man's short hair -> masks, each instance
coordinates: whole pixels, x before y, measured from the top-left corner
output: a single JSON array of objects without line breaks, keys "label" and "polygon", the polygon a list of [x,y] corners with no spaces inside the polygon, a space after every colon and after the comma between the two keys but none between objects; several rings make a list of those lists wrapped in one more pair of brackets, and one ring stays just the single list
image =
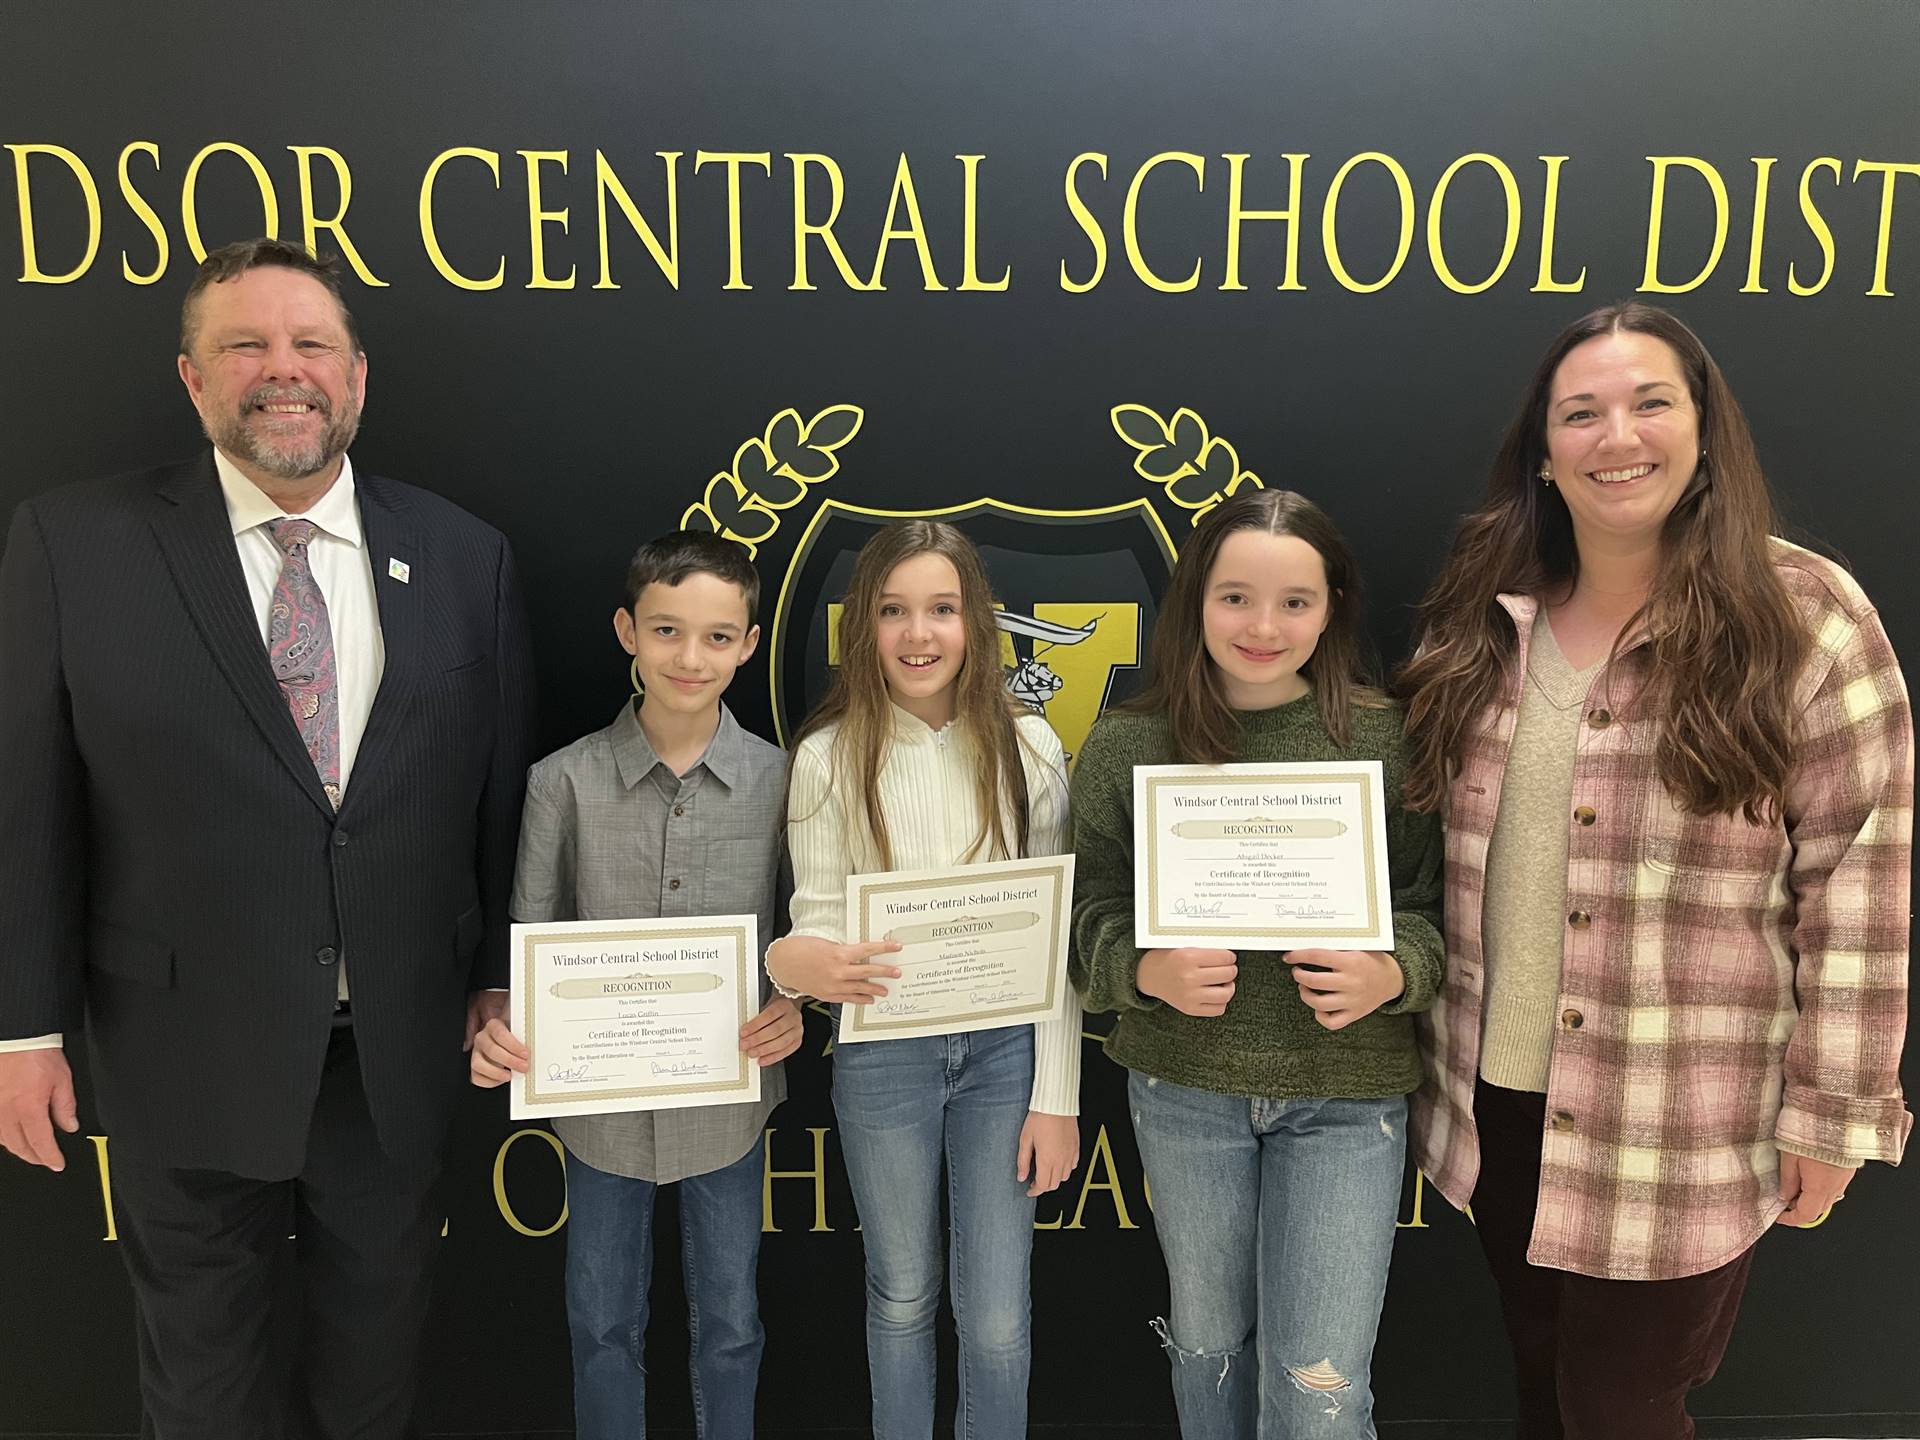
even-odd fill
[{"label": "man's short hair", "polygon": [[748,627],[754,625],[759,593],[759,577],[742,545],[709,532],[673,532],[643,544],[630,560],[626,576],[624,608],[632,611],[648,584],[678,585],[691,575],[703,572],[739,588],[745,601]]},{"label": "man's short hair", "polygon": [[344,298],[338,264],[332,256],[321,257],[303,246],[269,236],[229,243],[210,252],[200,266],[184,298],[181,311],[180,353],[191,358],[197,337],[199,297],[209,286],[236,278],[250,270],[267,266],[289,269],[310,276],[326,288],[337,304],[353,356],[363,354],[357,328]]}]

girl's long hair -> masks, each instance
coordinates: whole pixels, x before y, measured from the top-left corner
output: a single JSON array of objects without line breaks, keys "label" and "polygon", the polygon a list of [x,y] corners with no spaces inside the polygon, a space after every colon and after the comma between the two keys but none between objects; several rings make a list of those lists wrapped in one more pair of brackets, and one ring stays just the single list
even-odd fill
[{"label": "girl's long hair", "polygon": [[1461,523],[1444,567],[1423,602],[1417,650],[1399,673],[1411,760],[1406,792],[1409,805],[1427,811],[1440,807],[1471,721],[1496,701],[1516,703],[1516,628],[1495,597],[1506,591],[1543,597],[1568,590],[1579,571],[1571,517],[1559,489],[1543,485],[1537,474],[1547,455],[1546,418],[1553,377],[1570,351],[1591,339],[1623,331],[1654,337],[1674,351],[1697,411],[1703,456],[1663,528],[1660,563],[1647,600],[1622,629],[1607,662],[1619,659],[1621,641],[1644,631],[1650,642],[1651,671],[1636,708],[1658,719],[1657,772],[1678,805],[1698,814],[1743,812],[1751,824],[1780,813],[1792,760],[1794,687],[1811,642],[1771,561],[1771,538],[1779,523],[1747,422],[1721,372],[1696,335],[1674,315],[1631,301],[1593,311],[1558,335],[1540,361],[1496,455],[1484,504]]},{"label": "girl's long hair", "polygon": [[959,578],[966,653],[954,683],[954,716],[977,749],[975,788],[980,827],[961,862],[1023,857],[1028,841],[1029,799],[1016,716],[1022,712],[1005,688],[993,595],[978,551],[960,529],[942,522],[909,519],[881,529],[859,552],[844,603],[839,628],[839,667],[828,693],[799,728],[793,744],[834,725],[831,762],[850,814],[862,816],[884,869],[894,868],[889,829],[879,798],[879,778],[891,742],[894,722],[877,642],[880,601],[889,575],[902,562],[928,552],[948,558]]},{"label": "girl's long hair", "polygon": [[1363,600],[1360,577],[1349,546],[1327,515],[1303,495],[1286,490],[1246,490],[1220,503],[1203,517],[1180,555],[1158,614],[1151,645],[1150,672],[1142,691],[1119,708],[1126,712],[1166,714],[1175,752],[1184,763],[1213,764],[1228,762],[1238,754],[1241,722],[1227,698],[1223,681],[1204,644],[1204,605],[1209,578],[1222,545],[1230,534],[1245,530],[1302,539],[1319,554],[1325,567],[1330,611],[1327,626],[1300,672],[1311,686],[1324,728],[1340,747],[1351,743],[1352,708],[1386,703],[1372,683],[1372,666],[1360,620]]}]

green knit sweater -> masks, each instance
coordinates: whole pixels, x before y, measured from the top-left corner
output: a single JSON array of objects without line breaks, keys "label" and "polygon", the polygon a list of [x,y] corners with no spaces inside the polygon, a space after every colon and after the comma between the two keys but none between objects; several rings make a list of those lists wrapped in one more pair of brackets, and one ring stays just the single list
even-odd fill
[{"label": "green knit sweater", "polygon": [[1241,712],[1242,737],[1237,762],[1379,760],[1383,762],[1396,958],[1404,973],[1406,990],[1396,1001],[1336,1032],[1323,1029],[1300,997],[1283,953],[1240,951],[1235,993],[1222,1016],[1192,1017],[1140,992],[1135,985],[1141,951],[1134,943],[1134,845],[1132,771],[1136,765],[1177,764],[1164,715],[1109,714],[1098,721],[1079,755],[1071,783],[1076,874],[1071,974],[1087,1011],[1120,1013],[1105,1049],[1120,1064],[1181,1085],[1246,1096],[1381,1098],[1411,1092],[1421,1079],[1411,1013],[1430,1008],[1443,975],[1445,955],[1440,929],[1442,842],[1438,818],[1409,812],[1399,801],[1406,759],[1398,709],[1354,707],[1352,745],[1342,750],[1325,731],[1312,695],[1270,710]]}]

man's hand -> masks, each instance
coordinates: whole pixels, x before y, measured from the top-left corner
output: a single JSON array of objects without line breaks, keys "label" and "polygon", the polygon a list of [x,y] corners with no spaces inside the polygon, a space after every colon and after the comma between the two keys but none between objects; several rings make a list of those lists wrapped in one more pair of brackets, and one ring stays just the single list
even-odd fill
[{"label": "man's hand", "polygon": [[1856,1171],[1852,1168],[1841,1166],[1782,1150],[1779,1154],[1779,1196],[1789,1202],[1788,1208],[1777,1217],[1776,1223],[1800,1227],[1811,1226],[1843,1196]]},{"label": "man's hand", "polygon": [[492,1088],[506,1082],[512,1071],[530,1071],[530,1052],[527,1046],[511,1032],[506,1022],[510,997],[505,991],[480,991],[470,997],[467,1021],[467,1048],[470,1052],[470,1081],[478,1087]]},{"label": "man's hand", "polygon": [[1157,998],[1190,1016],[1208,1017],[1221,1015],[1234,994],[1238,960],[1233,950],[1187,947],[1172,949],[1152,949],[1143,954],[1136,970],[1136,988],[1143,994]]},{"label": "man's hand", "polygon": [[785,1058],[798,1048],[803,1036],[803,1018],[794,1001],[776,994],[759,1013],[740,1029],[740,1049],[756,1060],[763,1069]]},{"label": "man's hand", "polygon": [[1017,1152],[1016,1181],[1032,1180],[1026,1193],[1033,1198],[1057,1188],[1071,1174],[1077,1163],[1079,1150],[1078,1118],[1074,1116],[1059,1116],[1030,1110],[1020,1133]]},{"label": "man's hand", "polygon": [[53,1123],[70,1134],[78,1131],[77,1105],[70,1066],[59,1046],[0,1054],[0,1145],[22,1160],[57,1172],[65,1170],[65,1161],[53,1131]]},{"label": "man's hand", "polygon": [[1317,1022],[1335,1032],[1398,998],[1405,990],[1404,975],[1394,957],[1387,952],[1314,949],[1298,949],[1287,954],[1302,1001],[1314,1011]]},{"label": "man's hand", "polygon": [[816,936],[788,935],[780,938],[769,949],[766,962],[769,975],[783,987],[826,1002],[861,1005],[889,993],[875,981],[880,978],[899,978],[902,972],[895,966],[871,962],[877,956],[901,950],[895,941],[875,941],[840,945]]}]

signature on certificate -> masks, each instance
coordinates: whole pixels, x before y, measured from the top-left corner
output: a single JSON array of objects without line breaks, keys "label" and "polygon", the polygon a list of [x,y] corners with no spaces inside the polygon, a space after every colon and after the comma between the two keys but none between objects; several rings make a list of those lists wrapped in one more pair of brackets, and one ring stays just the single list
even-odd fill
[{"label": "signature on certificate", "polygon": [[581,1081],[592,1078],[590,1061],[571,1066],[564,1066],[557,1064],[550,1064],[547,1068],[547,1079],[551,1082],[561,1083]]},{"label": "signature on certificate", "polygon": [[1218,918],[1223,916],[1225,904],[1224,900],[1204,901],[1182,898],[1178,898],[1173,901],[1172,907],[1175,914],[1186,918]]},{"label": "signature on certificate", "polygon": [[1340,918],[1341,912],[1336,908],[1317,906],[1297,906],[1281,903],[1274,906],[1274,912],[1277,918],[1310,921],[1332,920]]},{"label": "signature on certificate", "polygon": [[655,1076],[679,1077],[684,1076],[705,1076],[710,1068],[707,1062],[696,1060],[681,1060],[666,1062],[651,1062],[650,1073]]},{"label": "signature on certificate", "polygon": [[1021,998],[1021,992],[1013,988],[970,992],[970,1003],[975,1006],[988,1006],[1016,1001]]}]

